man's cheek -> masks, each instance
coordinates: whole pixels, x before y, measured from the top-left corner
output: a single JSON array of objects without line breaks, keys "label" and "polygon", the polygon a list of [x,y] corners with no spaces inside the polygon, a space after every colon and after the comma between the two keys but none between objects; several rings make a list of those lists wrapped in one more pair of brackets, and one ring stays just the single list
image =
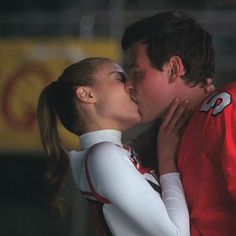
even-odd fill
[{"label": "man's cheek", "polygon": [[152,88],[154,87],[148,84],[146,86],[146,83],[143,87],[143,92],[144,96],[146,96],[148,98],[152,98],[153,96],[156,92],[154,88]]}]

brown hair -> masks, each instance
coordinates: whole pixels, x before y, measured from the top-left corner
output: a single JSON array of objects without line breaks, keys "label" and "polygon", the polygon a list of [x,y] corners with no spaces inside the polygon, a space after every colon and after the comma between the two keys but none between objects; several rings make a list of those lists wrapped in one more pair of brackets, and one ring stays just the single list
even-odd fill
[{"label": "brown hair", "polygon": [[126,29],[121,41],[123,50],[126,51],[132,47],[137,42],[141,42],[147,45],[147,54],[153,67],[159,70],[163,70],[163,65],[173,56],[178,56],[182,59],[186,72],[182,79],[188,84],[192,86],[202,83],[206,83],[206,78],[213,78],[215,71],[215,53],[212,35],[203,29],[201,25],[197,23],[195,19],[179,11],[165,11],[141,20],[134,23],[127,28]]},{"label": "brown hair", "polygon": [[65,149],[64,149],[59,136],[57,125],[58,118],[66,129],[75,134],[80,135],[84,133],[86,129],[85,121],[84,120],[76,98],[76,91],[79,86],[92,86],[95,84],[94,75],[98,69],[99,66],[108,62],[113,62],[109,59],[105,58],[86,58],[66,68],[58,80],[53,82],[44,88],[40,95],[38,103],[37,112],[40,135],[44,151],[45,151],[47,170],[44,177],[45,177],[46,189],[49,195],[49,199],[53,207],[54,206],[60,213],[62,206],[58,198],[58,194],[62,185],[64,179],[66,175],[69,163],[68,157]]}]

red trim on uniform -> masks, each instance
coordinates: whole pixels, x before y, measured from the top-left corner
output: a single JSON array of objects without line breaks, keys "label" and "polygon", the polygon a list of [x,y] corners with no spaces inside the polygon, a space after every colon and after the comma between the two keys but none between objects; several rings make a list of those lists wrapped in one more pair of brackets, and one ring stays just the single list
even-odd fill
[{"label": "red trim on uniform", "polygon": [[94,197],[93,193],[85,191],[81,191],[82,194],[85,195]]},{"label": "red trim on uniform", "polygon": [[151,168],[147,168],[143,167],[142,166],[139,160],[136,156],[137,155],[132,147],[133,146],[131,146],[127,144],[123,144],[123,148],[124,148],[131,153],[130,159],[133,164],[138,171],[143,175],[143,174],[148,173],[152,170]]},{"label": "red trim on uniform", "polygon": [[[123,148],[130,152],[132,152],[133,149],[130,145],[126,144],[122,144]],[[118,144],[118,146],[119,146],[119,145]]]},{"label": "red trim on uniform", "polygon": [[103,206],[104,204],[100,202],[91,200],[88,200],[88,205],[92,219],[92,220],[94,224],[95,235],[104,236],[112,236],[112,234],[108,226],[103,213]]}]

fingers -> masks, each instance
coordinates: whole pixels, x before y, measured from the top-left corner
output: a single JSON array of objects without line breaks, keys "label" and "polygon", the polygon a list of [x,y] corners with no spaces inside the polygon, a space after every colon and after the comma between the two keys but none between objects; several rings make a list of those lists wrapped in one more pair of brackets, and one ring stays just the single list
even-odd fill
[{"label": "fingers", "polygon": [[206,81],[207,85],[212,85],[213,83],[213,79],[211,78],[207,78]]},{"label": "fingers", "polygon": [[181,103],[179,105],[179,101],[177,98],[177,101],[173,102],[170,107],[160,127],[161,132],[164,132],[166,136],[167,135],[175,135],[171,137],[181,137],[193,112],[195,110],[189,110],[189,101],[190,100],[186,99]]},{"label": "fingers", "polygon": [[185,99],[178,107],[172,117],[168,124],[168,126],[172,129],[174,129],[174,127],[177,131],[178,129],[178,127],[182,125],[184,121],[183,117],[187,116],[186,115],[187,108],[189,103],[189,100],[187,99]]},{"label": "fingers", "polygon": [[177,122],[176,126],[175,127],[176,132],[177,132],[181,137],[183,133],[193,113],[193,110],[185,112],[182,116]]},{"label": "fingers", "polygon": [[175,112],[179,105],[179,98],[175,98],[174,101],[173,101],[168,109],[168,110],[164,117],[162,122],[162,126],[167,126],[170,121],[172,118]]},{"label": "fingers", "polygon": [[[186,113],[189,102],[188,98],[187,100],[186,98],[180,105],[179,103],[179,99],[175,99],[172,103],[168,110],[166,115],[163,120],[162,125],[162,127],[165,127],[174,131],[174,130],[176,127],[177,126],[177,129],[183,125],[181,124],[185,121],[182,121],[183,116],[184,118],[184,113]],[[178,126],[176,125],[178,124]]]},{"label": "fingers", "polygon": [[213,79],[211,78],[207,78],[206,81],[206,85],[204,86],[204,90],[206,94],[209,94],[215,91],[215,87],[213,83]]}]

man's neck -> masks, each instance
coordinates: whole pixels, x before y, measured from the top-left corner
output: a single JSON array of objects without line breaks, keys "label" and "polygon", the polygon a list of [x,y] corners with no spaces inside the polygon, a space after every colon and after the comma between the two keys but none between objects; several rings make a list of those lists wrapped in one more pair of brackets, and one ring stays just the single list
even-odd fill
[{"label": "man's neck", "polygon": [[185,85],[185,87],[180,91],[179,95],[181,100],[188,99],[189,99],[189,108],[191,109],[195,109],[199,106],[201,105],[201,104],[205,99],[207,97],[211,94],[205,91],[205,88],[200,85],[199,85],[192,87]]}]

